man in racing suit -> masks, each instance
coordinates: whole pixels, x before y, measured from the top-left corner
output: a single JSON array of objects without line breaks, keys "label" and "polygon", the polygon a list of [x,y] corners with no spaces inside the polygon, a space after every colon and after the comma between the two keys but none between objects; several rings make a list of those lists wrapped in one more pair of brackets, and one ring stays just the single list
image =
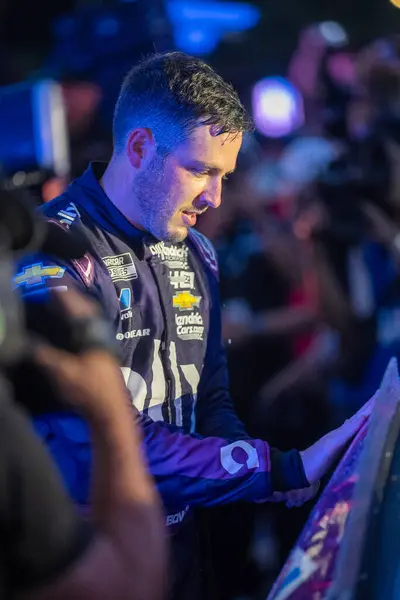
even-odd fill
[{"label": "man in racing suit", "polygon": [[[97,298],[114,327],[120,351],[122,371],[135,408],[140,412],[148,461],[167,509],[166,523],[172,535],[174,558],[170,597],[195,599],[200,587],[193,568],[193,533],[190,508],[243,500],[283,499],[296,504],[311,496],[319,479],[343,445],[352,437],[371,409],[367,408],[334,434],[302,453],[295,450],[284,453],[269,447],[265,441],[250,439],[234,411],[229,396],[225,353],[222,345],[216,252],[206,238],[191,228],[200,212],[220,206],[222,177],[234,170],[243,132],[248,126],[248,119],[233,89],[201,61],[177,52],[147,58],[130,72],[123,86],[116,110],[114,124],[115,153],[108,165],[92,164],[83,176],[71,184],[64,194],[43,207],[44,214],[64,228],[83,230],[93,247],[90,255],[65,263],[41,254],[28,258],[18,268],[14,283],[30,305],[42,300],[49,288],[65,289],[75,287]],[[74,499],[81,504],[88,502],[89,468],[89,439],[84,423],[74,415],[48,413],[35,421],[62,471]]]}]

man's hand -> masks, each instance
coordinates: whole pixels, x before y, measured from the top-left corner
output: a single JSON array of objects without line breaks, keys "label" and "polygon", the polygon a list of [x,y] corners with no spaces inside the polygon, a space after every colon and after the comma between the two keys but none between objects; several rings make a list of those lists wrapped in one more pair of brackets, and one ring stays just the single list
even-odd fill
[{"label": "man's hand", "polygon": [[332,431],[301,453],[305,473],[310,486],[302,489],[285,492],[275,492],[267,501],[274,502],[285,502],[288,508],[300,506],[311,499],[317,494],[320,484],[320,480],[326,473],[343,448],[351,441],[371,414],[375,397],[374,396],[352,417],[336,430]]},{"label": "man's hand", "polygon": [[330,432],[307,449],[301,452],[305,474],[308,480],[311,485],[316,483],[324,476],[340,453],[345,447],[354,437],[371,414],[373,407],[375,395],[352,417],[343,423],[341,427]]},{"label": "man's hand", "polygon": [[317,493],[319,489],[320,485],[319,481],[306,488],[301,489],[297,490],[292,490],[288,492],[275,492],[270,500],[270,501],[275,503],[279,502],[280,503],[284,502],[288,508],[297,507],[301,506],[305,503],[313,498]]}]

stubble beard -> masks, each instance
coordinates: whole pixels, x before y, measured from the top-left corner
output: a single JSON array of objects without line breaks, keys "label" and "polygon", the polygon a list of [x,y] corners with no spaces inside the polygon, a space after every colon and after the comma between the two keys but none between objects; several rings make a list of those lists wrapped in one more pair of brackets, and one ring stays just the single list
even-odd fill
[{"label": "stubble beard", "polygon": [[187,230],[183,227],[175,227],[171,230],[171,224],[175,215],[175,211],[171,212],[171,198],[169,193],[163,193],[163,188],[167,187],[165,173],[165,158],[156,156],[145,171],[137,175],[135,182],[135,195],[139,208],[141,216],[141,224],[144,230],[150,233],[159,240],[174,243],[182,242],[187,236]]}]

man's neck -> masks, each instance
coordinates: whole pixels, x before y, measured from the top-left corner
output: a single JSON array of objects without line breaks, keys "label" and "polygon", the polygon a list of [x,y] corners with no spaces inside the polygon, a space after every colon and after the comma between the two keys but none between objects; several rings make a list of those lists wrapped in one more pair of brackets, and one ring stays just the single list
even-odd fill
[{"label": "man's neck", "polygon": [[133,182],[127,180],[126,174],[117,160],[113,157],[106,169],[99,183],[105,193],[109,199],[114,205],[125,217],[129,222],[137,228],[142,229],[138,223],[139,221],[135,214],[135,198],[133,192]]}]

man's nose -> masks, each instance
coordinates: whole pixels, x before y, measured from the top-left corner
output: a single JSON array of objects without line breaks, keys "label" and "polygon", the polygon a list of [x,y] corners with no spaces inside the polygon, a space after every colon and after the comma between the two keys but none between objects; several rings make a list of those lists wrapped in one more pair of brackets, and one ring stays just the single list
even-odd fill
[{"label": "man's nose", "polygon": [[202,201],[206,203],[208,207],[214,208],[218,208],[221,204],[222,200],[222,191],[221,187],[222,187],[220,182],[216,182],[212,184],[211,183],[203,193],[201,197]]}]

